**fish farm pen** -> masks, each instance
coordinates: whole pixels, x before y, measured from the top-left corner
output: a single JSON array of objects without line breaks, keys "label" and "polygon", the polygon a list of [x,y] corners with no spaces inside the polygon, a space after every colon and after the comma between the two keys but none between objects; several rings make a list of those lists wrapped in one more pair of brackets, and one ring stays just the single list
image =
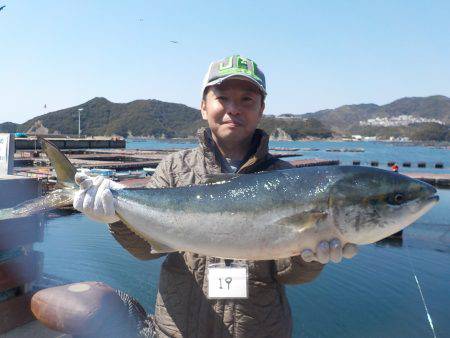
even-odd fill
[{"label": "fish farm pen", "polygon": [[[33,249],[35,243],[42,242],[44,238],[44,226],[40,216],[30,216],[30,217],[0,221],[0,335],[7,334],[7,337],[37,336],[42,337],[56,337],[59,333],[46,328],[37,322],[30,311],[31,297],[39,290],[53,285],[45,282],[42,274],[43,256],[40,252]],[[108,138],[86,139],[54,138],[50,140],[60,147],[75,167],[90,169],[93,174],[107,176],[129,187],[141,187],[146,185],[154,169],[163,158],[180,149],[160,149],[148,150],[126,149],[125,140]],[[34,138],[15,139],[16,150],[14,156],[14,175],[7,175],[0,177],[0,190],[2,194],[0,201],[0,208],[8,208],[24,201],[41,195],[54,188],[56,181],[55,175],[49,161]],[[450,188],[450,174],[419,172],[402,172],[402,174],[421,180],[441,188]],[[296,167],[339,165],[340,161],[317,158],[297,159],[289,161]],[[272,149],[274,155],[281,158],[299,157],[303,155],[287,148],[280,147]],[[397,164],[400,166],[418,168],[444,168],[442,163],[426,163],[422,161],[416,163],[406,162]],[[371,161],[368,165],[390,168],[395,162],[385,162]],[[361,161],[355,160],[352,165],[361,165]],[[9,198],[4,198],[6,191]],[[71,210],[72,206],[65,207]]]},{"label": "fish farm pen", "polygon": [[[66,149],[61,149],[72,163],[78,168],[90,169],[92,173],[107,176],[117,181],[142,179],[149,176],[163,158],[171,153],[178,151],[180,149],[161,149],[149,150],[127,149],[123,148],[117,149]],[[40,149],[32,150],[22,150],[18,149],[14,156],[14,173],[20,176],[41,178],[47,180],[44,184],[44,191],[49,183],[55,182],[53,170],[48,159]],[[450,174],[444,174],[421,172],[403,172],[401,173],[439,187],[450,187]],[[340,165],[340,160],[330,160],[318,158],[312,158],[308,159],[295,159],[290,161],[295,167],[300,167],[330,165]],[[299,158],[302,154],[276,150],[272,152],[274,156],[288,160],[290,156]],[[382,164],[377,161],[371,161],[370,166],[382,167]],[[384,164],[386,169],[390,169],[394,162],[387,162]],[[426,164],[419,162],[416,168],[426,168]],[[429,167],[443,168],[443,164],[437,163]],[[353,165],[361,165],[361,161],[353,161]],[[411,163],[406,166],[411,168]]]},{"label": "fish farm pen", "polygon": [[[81,138],[59,135],[41,135],[51,141],[60,149],[87,149],[112,148],[116,149],[125,148],[126,144],[126,140],[118,137],[85,137]],[[29,137],[15,137],[15,150],[33,150],[40,149],[40,145],[36,137],[29,136]]]}]

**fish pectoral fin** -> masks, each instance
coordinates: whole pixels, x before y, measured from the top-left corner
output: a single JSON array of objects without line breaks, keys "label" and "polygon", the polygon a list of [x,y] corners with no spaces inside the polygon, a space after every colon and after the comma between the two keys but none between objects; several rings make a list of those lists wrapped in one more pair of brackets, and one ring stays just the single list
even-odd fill
[{"label": "fish pectoral fin", "polygon": [[306,211],[279,219],[276,223],[282,225],[294,225],[296,226],[303,225],[303,228],[310,227],[319,222],[327,218],[328,214],[326,212],[318,211]]},{"label": "fish pectoral fin", "polygon": [[217,174],[210,174],[206,175],[206,184],[210,184],[226,182],[238,177],[242,175],[241,174],[231,173],[221,173]]}]

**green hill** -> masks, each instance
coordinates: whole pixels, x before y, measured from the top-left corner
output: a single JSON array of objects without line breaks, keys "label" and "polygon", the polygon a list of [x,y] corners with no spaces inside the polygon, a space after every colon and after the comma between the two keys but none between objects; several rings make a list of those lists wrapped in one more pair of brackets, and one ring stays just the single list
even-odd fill
[{"label": "green hill", "polygon": [[78,109],[82,108],[81,115],[81,129],[83,135],[110,135],[115,134],[125,136],[132,135],[162,137],[186,137],[194,134],[201,123],[198,110],[179,104],[162,102],[157,100],[138,100],[127,103],[113,103],[104,98],[95,98],[83,104],[50,113],[33,118],[20,126],[20,130],[26,132],[32,130],[40,122],[44,128],[48,129],[48,133],[78,134]]},{"label": "green hill", "polygon": [[347,131],[358,130],[360,125],[360,121],[366,121],[377,117],[381,118],[385,118],[397,117],[401,115],[406,115],[439,120],[450,126],[450,98],[439,95],[434,96],[402,98],[388,104],[380,106],[373,104],[346,105],[333,109],[322,110],[314,113],[309,113],[302,116],[315,118],[322,122],[325,126],[335,131]]},{"label": "green hill", "polygon": [[[332,131],[336,134],[360,134],[366,136],[378,136],[382,138],[397,137],[408,137],[414,140],[450,140],[450,98],[438,95],[434,96],[402,98],[386,105],[366,104],[348,105],[307,114],[286,114],[278,116],[268,115],[263,117],[261,127],[270,133],[285,138],[299,139],[307,137],[326,138],[332,136]],[[51,134],[56,133],[74,135],[78,134],[78,111],[81,107],[81,127],[83,135],[120,135],[126,137],[133,136],[177,138],[194,137],[197,129],[207,124],[201,119],[200,111],[182,104],[171,103],[154,100],[138,100],[127,103],[113,103],[104,98],[95,98],[83,104],[38,116],[22,124],[7,122],[0,124],[0,132],[14,132],[18,131],[42,134]],[[376,125],[366,124],[369,119],[388,119],[397,118],[402,115],[415,119],[428,119],[421,122],[415,122],[405,126],[397,125]]]},{"label": "green hill", "polygon": [[17,131],[19,126],[18,124],[10,122],[0,123],[0,132],[9,133],[13,133]]},{"label": "green hill", "polygon": [[[0,131],[9,132],[18,131],[41,134],[65,134],[74,135],[78,134],[78,113],[81,108],[81,129],[83,135],[120,135],[125,137],[134,136],[176,138],[194,137],[197,130],[202,126],[206,126],[206,122],[202,120],[200,111],[185,105],[154,100],[138,100],[127,103],[113,103],[104,98],[94,98],[86,103],[76,106],[38,116],[19,125],[9,122],[0,124]],[[301,118],[289,119],[270,117],[263,117],[262,125],[269,133],[280,127],[294,139],[307,136],[320,137],[332,137],[331,132],[315,119],[306,119]]]}]

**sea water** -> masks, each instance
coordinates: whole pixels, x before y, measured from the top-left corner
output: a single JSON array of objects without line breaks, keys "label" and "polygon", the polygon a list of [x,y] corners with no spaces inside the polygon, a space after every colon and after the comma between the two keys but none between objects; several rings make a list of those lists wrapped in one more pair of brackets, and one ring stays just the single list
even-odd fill
[{"label": "sea water", "polygon": [[[317,158],[335,160],[339,160],[341,165],[352,165],[353,161],[360,161],[362,165],[370,165],[372,161],[377,161],[381,169],[389,169],[388,162],[396,162],[399,166],[401,171],[412,172],[450,173],[450,148],[444,147],[422,146],[407,142],[387,142],[375,141],[371,142],[333,141],[272,141],[268,144],[270,148],[284,148],[299,149],[295,151],[282,151],[283,153],[296,154],[300,156],[288,157],[287,160],[298,159],[306,159]],[[176,140],[172,141],[168,140],[161,141],[157,140],[148,140],[137,142],[127,142],[127,149],[183,149],[197,147],[197,140]],[[443,163],[444,169],[435,169],[435,163]],[[418,162],[426,162],[426,168],[418,168]],[[410,162],[412,167],[403,167],[404,162]]]},{"label": "sea water", "polygon": [[[450,190],[439,189],[440,201],[431,211],[405,230],[402,241],[389,241],[360,247],[360,253],[351,260],[346,260],[339,264],[328,264],[318,278],[309,284],[286,286],[294,323],[294,337],[434,337],[425,308],[425,304],[437,337],[450,337],[450,218],[448,212],[450,205]],[[44,252],[44,273],[70,282],[87,281],[101,281],[132,295],[150,312],[154,311],[160,267],[163,259],[141,261],[133,257],[117,243],[108,231],[106,225],[92,221],[80,213],[47,220],[43,243],[35,244],[35,249]],[[382,161],[397,160],[443,162],[446,167],[450,167],[448,150],[432,148],[379,144],[375,142],[367,142],[345,144],[334,142],[325,143],[317,142],[310,144],[288,142],[289,146],[306,148],[311,147],[325,149],[318,157],[316,153],[312,157],[329,158],[338,154],[340,160],[345,158],[352,159],[358,157]],[[139,143],[147,148],[179,148],[179,143],[151,141]],[[335,153],[325,151],[332,147],[347,148],[353,144],[357,148],[365,147],[365,153]],[[182,147],[195,147],[196,142],[182,144]],[[287,146],[277,142],[273,146]]]}]

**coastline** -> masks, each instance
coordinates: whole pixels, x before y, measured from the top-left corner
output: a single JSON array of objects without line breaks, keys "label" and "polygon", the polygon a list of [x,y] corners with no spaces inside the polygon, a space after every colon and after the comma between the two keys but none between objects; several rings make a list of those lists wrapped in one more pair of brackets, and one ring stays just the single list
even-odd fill
[{"label": "coastline", "polygon": [[[271,137],[269,141],[282,142],[337,142],[335,143],[344,142],[364,143],[371,142],[379,142],[398,145],[408,146],[412,146],[435,147],[443,149],[450,149],[450,141],[437,141],[397,140],[380,139],[370,140],[358,140],[344,137],[322,138],[314,137],[310,137],[295,139],[291,139]],[[197,142],[197,138],[192,136],[185,138],[172,138],[149,136],[135,136],[129,137],[124,139],[128,142],[138,142],[155,141],[178,142],[182,142],[193,143]]]}]

